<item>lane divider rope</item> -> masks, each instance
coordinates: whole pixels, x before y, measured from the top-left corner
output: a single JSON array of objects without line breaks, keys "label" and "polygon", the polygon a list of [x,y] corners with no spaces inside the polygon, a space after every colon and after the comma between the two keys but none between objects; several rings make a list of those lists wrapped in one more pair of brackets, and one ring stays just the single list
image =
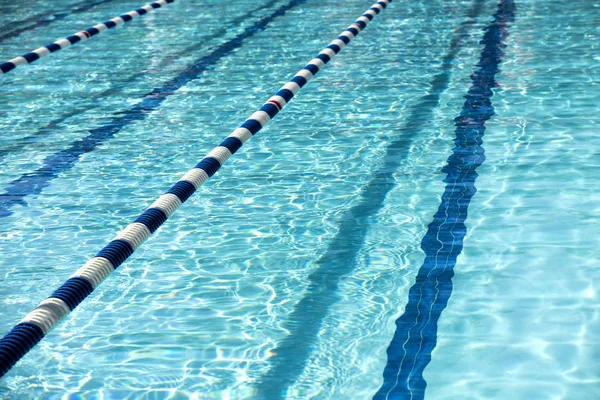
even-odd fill
[{"label": "lane divider rope", "polygon": [[0,64],[0,74],[9,72],[21,65],[29,64],[47,55],[80,42],[88,39],[100,33],[105,30],[113,28],[119,25],[130,21],[139,16],[144,15],[175,1],[176,0],[157,0],[157,1],[143,6],[135,10],[130,11],[112,19],[76,33],[65,38],[60,39],[46,46],[44,46]]},{"label": "lane divider rope", "polygon": [[38,14],[34,14],[26,18],[19,20],[14,20],[3,26],[0,26],[0,42],[9,39],[15,38],[25,32],[29,32],[42,27],[61,22],[66,18],[74,14],[80,14],[90,10],[99,5],[113,2],[114,0],[99,0],[95,1],[86,0],[70,5],[71,10],[52,10],[49,12],[42,12]]},{"label": "lane divider rope", "polygon": [[70,5],[71,9],[69,10],[53,10],[49,12],[44,12],[32,15],[26,18],[19,20],[14,20],[7,24],[0,27],[0,42],[10,38],[15,38],[25,32],[31,31],[41,27],[47,26],[63,20],[71,15],[87,12],[97,6],[115,1],[116,0],[98,0],[94,2],[90,2],[90,0],[87,0]]},{"label": "lane divider rope", "polygon": [[365,28],[369,22],[393,0],[380,0],[374,4],[360,17],[346,29],[303,68],[287,83],[217,146],[206,155],[197,165],[182,176],[166,193],[162,195],[133,222],[129,225],[74,274],[48,298],[41,303],[0,340],[0,378],[32,348],[66,315],[81,303],[109,274],[120,266],[141,244],[150,234],[154,232],[207,180],[247,141],[275,117],[304,85],[347,44]]}]

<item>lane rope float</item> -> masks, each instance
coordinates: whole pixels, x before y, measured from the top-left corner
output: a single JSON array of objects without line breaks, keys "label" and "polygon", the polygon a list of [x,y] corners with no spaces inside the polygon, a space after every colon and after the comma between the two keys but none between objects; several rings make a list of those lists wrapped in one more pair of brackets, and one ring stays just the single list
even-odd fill
[{"label": "lane rope float", "polygon": [[360,17],[346,29],[271,97],[242,124],[204,157],[197,165],[182,176],[166,193],[162,195],[133,222],[129,225],[74,274],[48,298],[41,303],[0,340],[0,378],[11,368],[30,350],[66,315],[77,307],[109,274],[120,266],[142,243],[150,234],[154,232],[207,180],[247,141],[275,117],[304,85],[347,44],[365,28],[369,22],[389,4],[392,0],[381,0],[374,4]]},{"label": "lane rope float", "polygon": [[44,12],[36,14],[21,20],[14,20],[7,24],[0,27],[0,42],[10,38],[15,38],[25,32],[31,31],[41,27],[47,26],[63,20],[67,17],[71,15],[85,12],[90,10],[97,6],[115,1],[116,0],[99,0],[95,2],[91,2],[88,0],[70,5],[70,7],[75,7],[68,10],[53,10],[49,12]]},{"label": "lane rope float", "polygon": [[144,15],[175,1],[176,0],[157,0],[157,1],[143,6],[135,10],[130,11],[119,16],[84,30],[75,33],[65,38],[60,39],[46,46],[44,46],[0,64],[0,75],[9,72],[21,65],[29,64],[47,55],[75,44],[78,42],[86,40],[100,33],[105,30],[113,28],[119,25],[130,21],[139,16]]},{"label": "lane rope float", "polygon": [[[109,115],[104,123],[97,127],[89,130],[87,135],[70,142],[68,146],[59,151],[47,155],[39,168],[23,174],[18,178],[10,182],[6,188],[4,193],[0,193],[0,219],[12,214],[11,208],[16,205],[23,207],[28,206],[24,198],[31,195],[38,195],[56,179],[61,174],[73,168],[79,161],[81,156],[95,150],[99,146],[112,138],[128,125],[144,121],[162,105],[164,101],[190,82],[197,79],[233,51],[243,46],[246,40],[265,30],[270,23],[290,10],[303,4],[308,0],[291,0],[288,4],[275,8],[270,14],[247,25],[242,32],[216,46],[208,47],[207,52],[186,65],[170,79],[153,88],[132,104],[128,109]],[[253,20],[251,15],[236,25]],[[6,151],[9,147],[0,148],[0,157]],[[213,35],[207,35],[203,40],[209,41]],[[56,125],[61,120],[53,120],[50,124]],[[187,55],[192,54],[195,50],[188,47],[192,53],[184,53]],[[121,81],[118,85],[112,85],[113,89],[125,81]],[[223,22],[220,26],[227,30]],[[81,106],[76,108],[80,110],[86,107]],[[28,137],[19,139],[27,141]],[[147,75],[143,71],[140,76]],[[96,108],[95,102],[91,108]]]}]

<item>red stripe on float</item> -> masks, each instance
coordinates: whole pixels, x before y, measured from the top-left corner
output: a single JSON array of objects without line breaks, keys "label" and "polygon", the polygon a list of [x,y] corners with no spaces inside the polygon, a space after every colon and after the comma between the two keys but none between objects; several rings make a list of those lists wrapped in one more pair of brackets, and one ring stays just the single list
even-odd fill
[{"label": "red stripe on float", "polygon": [[274,100],[269,100],[266,102],[274,104],[278,107],[278,109],[281,111],[283,107],[282,107],[280,103]]}]

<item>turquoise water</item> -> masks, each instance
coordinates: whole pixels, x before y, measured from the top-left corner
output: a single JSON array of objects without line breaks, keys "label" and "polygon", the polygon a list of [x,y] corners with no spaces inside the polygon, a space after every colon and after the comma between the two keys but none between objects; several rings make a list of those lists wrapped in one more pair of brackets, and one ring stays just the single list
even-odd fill
[{"label": "turquoise water", "polygon": [[[454,147],[454,120],[460,113],[483,47],[481,39],[497,8],[496,1],[433,2],[394,2],[318,74],[270,124],[251,140],[124,264],[0,381],[1,398],[101,398],[108,399],[261,398],[318,399],[371,399],[382,384],[387,350],[424,257],[420,244],[444,194],[443,168]],[[143,118],[127,112],[148,93],[189,70],[193,64],[288,2],[284,1],[181,1],[0,77],[3,90],[0,145],[0,193],[26,187],[29,192],[0,219],[0,329],[3,334],[44,299],[256,109],[309,60],[370,6],[371,1],[307,1],[290,9],[220,59],[204,59],[207,68]],[[597,188],[600,60],[598,56],[600,6],[585,0],[571,2],[567,13],[560,1],[516,1],[515,21],[511,23],[492,101],[495,114],[487,123],[482,145],[487,160],[477,170],[476,193],[468,208],[464,246],[454,268],[453,291],[438,324],[437,343],[424,373],[427,399],[596,399],[600,397],[597,357],[600,346],[597,229],[600,213]],[[139,1],[116,0],[0,42],[0,59],[6,60],[142,5]],[[56,171],[47,171],[48,157],[81,144],[86,136],[119,118],[130,118],[118,132]],[[50,2],[32,1],[25,5],[0,4],[0,26],[57,7]],[[392,178],[389,190],[372,183],[382,170]],[[370,192],[383,196],[382,207],[368,208]],[[400,145],[388,171],[390,145]]]}]

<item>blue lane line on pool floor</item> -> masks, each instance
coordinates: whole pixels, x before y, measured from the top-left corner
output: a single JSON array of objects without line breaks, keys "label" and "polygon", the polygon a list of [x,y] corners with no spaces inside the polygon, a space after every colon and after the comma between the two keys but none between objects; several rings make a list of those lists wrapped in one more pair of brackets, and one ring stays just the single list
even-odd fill
[{"label": "blue lane line on pool floor", "polygon": [[[51,11],[44,13],[37,14],[19,21],[14,21],[4,26],[0,27],[0,32],[4,32],[0,36],[0,42],[10,38],[16,37],[25,32],[49,25],[64,19],[70,15],[85,12],[95,7],[95,6],[116,1],[114,0],[101,0],[94,2],[90,2],[88,0],[71,5],[71,7],[76,7],[75,8],[58,13],[54,13]],[[7,31],[9,29],[14,26],[19,28]],[[53,19],[47,19],[49,17]],[[41,19],[45,17],[46,19]]]},{"label": "blue lane line on pool floor", "polygon": [[397,138],[387,147],[383,166],[375,173],[373,178],[362,190],[359,196],[360,202],[345,213],[340,222],[338,232],[329,244],[323,256],[316,262],[317,268],[308,278],[309,282],[305,295],[294,308],[285,325],[290,334],[271,351],[276,355],[270,358],[271,368],[260,380],[256,386],[259,398],[273,400],[284,398],[289,387],[293,384],[304,369],[310,353],[313,348],[323,321],[327,315],[330,307],[338,301],[337,289],[340,279],[353,271],[356,265],[357,254],[363,246],[368,232],[368,222],[374,218],[383,206],[387,194],[396,184],[394,175],[407,157],[412,140],[420,134],[425,123],[433,118],[434,110],[438,107],[441,95],[447,90],[452,73],[453,63],[460,50],[463,39],[469,36],[469,31],[479,15],[485,0],[475,0],[468,12],[464,21],[455,31],[447,53],[442,59],[441,71],[432,78],[429,89],[409,110],[408,116],[396,134]]},{"label": "blue lane line on pool floor", "polygon": [[388,360],[383,373],[384,383],[372,399],[377,400],[423,400],[427,384],[422,373],[431,360],[431,354],[437,344],[437,325],[441,314],[446,307],[452,292],[452,279],[457,258],[461,252],[466,231],[465,221],[471,199],[476,192],[475,182],[478,175],[475,170],[484,162],[483,136],[486,128],[484,123],[495,114],[491,101],[494,87],[498,85],[495,80],[503,56],[504,40],[508,35],[507,25],[514,20],[515,5],[513,0],[501,0],[491,25],[486,28],[482,43],[484,47],[478,65],[479,69],[471,76],[472,84],[460,115],[455,119],[456,131],[455,147],[442,172],[448,174],[444,180],[446,184],[441,203],[422,241],[421,246],[426,256],[423,264],[418,272],[415,284],[409,289],[409,299],[404,312],[396,321],[396,332],[387,350]]},{"label": "blue lane line on pool floor", "polygon": [[[196,43],[163,59],[152,69],[157,73],[169,64],[173,63],[173,60],[188,56],[201,49],[205,48],[204,42],[223,37],[229,32],[232,27],[236,27],[254,16],[260,11],[271,7],[280,0],[271,0],[266,3],[258,7],[251,10],[244,14],[229,21],[207,36],[203,37],[201,43]],[[19,139],[14,144],[0,148],[0,163],[8,155],[12,154],[31,144],[36,143],[59,130],[59,125],[72,117],[83,114],[88,111],[96,108],[95,104],[84,105],[76,104],[74,109],[63,114],[32,134]],[[95,101],[116,94],[122,93],[123,89],[128,88],[131,83],[141,78],[148,76],[148,71],[144,71],[131,75],[126,79],[116,83],[110,88],[94,95],[88,96]]]},{"label": "blue lane line on pool floor", "polygon": [[134,122],[144,120],[162,104],[166,98],[174,94],[179,89],[191,81],[196,79],[212,65],[242,46],[244,40],[264,30],[275,19],[282,16],[289,10],[306,2],[306,0],[292,0],[288,4],[278,7],[273,13],[249,26],[240,34],[215,48],[211,53],[198,59],[183,71],[164,85],[154,89],[132,108],[112,118],[109,122],[98,128],[90,130],[90,134],[82,139],[72,143],[68,148],[46,157],[42,167],[9,183],[5,193],[0,194],[0,217],[6,217],[12,214],[11,208],[16,205],[27,206],[24,197],[41,193],[59,174],[72,168],[83,154],[93,151],[98,146],[111,138],[125,127]]}]

